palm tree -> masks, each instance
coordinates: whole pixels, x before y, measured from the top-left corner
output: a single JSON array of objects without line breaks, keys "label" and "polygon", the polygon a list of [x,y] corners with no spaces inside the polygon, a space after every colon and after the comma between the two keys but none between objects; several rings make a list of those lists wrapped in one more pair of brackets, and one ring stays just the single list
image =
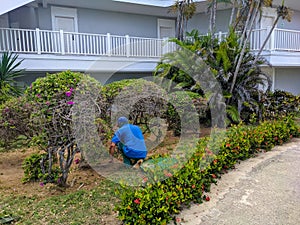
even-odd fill
[{"label": "palm tree", "polygon": [[254,23],[260,10],[262,6],[266,6],[268,7],[272,6],[272,0],[251,0],[249,1],[250,7],[249,12],[245,23],[241,38],[240,39],[240,47],[242,47],[241,53],[240,54],[237,59],[238,59],[237,62],[233,76],[233,80],[231,86],[230,91],[231,95],[236,84],[237,75],[238,75],[240,68],[246,49],[247,48],[251,32],[252,32]]},{"label": "palm tree", "polygon": [[173,6],[172,4],[171,11],[172,11],[177,13],[176,26],[176,38],[179,40],[183,40],[184,32],[186,29],[188,20],[192,18],[195,13],[196,9],[196,6],[193,0],[176,0],[176,1]]},{"label": "palm tree", "polygon": [[22,92],[15,79],[22,76],[23,70],[17,69],[20,65],[22,61],[22,60],[18,62],[17,59],[18,59],[18,55],[13,55],[12,53],[4,52],[2,55],[0,63],[0,94],[1,98],[0,99],[0,103],[4,102],[8,98],[12,96],[17,96],[21,95]]}]

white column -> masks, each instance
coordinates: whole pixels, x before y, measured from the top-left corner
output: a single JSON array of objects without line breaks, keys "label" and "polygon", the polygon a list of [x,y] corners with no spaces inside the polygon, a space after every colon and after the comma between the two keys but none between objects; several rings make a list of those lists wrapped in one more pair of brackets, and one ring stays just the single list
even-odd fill
[{"label": "white column", "polygon": [[36,28],[36,40],[37,54],[41,54],[41,43],[40,36],[40,32],[39,28]]},{"label": "white column", "polygon": [[107,47],[106,45],[107,49],[107,55],[110,56],[111,56],[111,38],[110,33],[107,33]]},{"label": "white column", "polygon": [[64,35],[63,30],[58,31],[60,32],[60,40],[61,50],[61,54],[64,55],[65,53],[65,48]]},{"label": "white column", "polygon": [[130,40],[129,35],[124,36],[126,37],[126,56],[129,57],[130,55]]}]

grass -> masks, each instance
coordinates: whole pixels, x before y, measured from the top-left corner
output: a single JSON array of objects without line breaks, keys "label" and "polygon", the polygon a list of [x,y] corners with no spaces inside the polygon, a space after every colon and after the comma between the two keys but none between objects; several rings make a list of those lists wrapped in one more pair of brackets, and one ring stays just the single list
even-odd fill
[{"label": "grass", "polygon": [[119,200],[116,193],[118,186],[114,183],[105,179],[97,187],[91,190],[81,190],[68,194],[56,196],[52,196],[45,198],[38,196],[33,196],[29,197],[20,195],[19,197],[12,194],[8,196],[1,197],[0,202],[0,218],[6,216],[10,216],[16,219],[18,224],[104,224],[105,218],[110,215],[113,219],[112,213],[115,205]]}]

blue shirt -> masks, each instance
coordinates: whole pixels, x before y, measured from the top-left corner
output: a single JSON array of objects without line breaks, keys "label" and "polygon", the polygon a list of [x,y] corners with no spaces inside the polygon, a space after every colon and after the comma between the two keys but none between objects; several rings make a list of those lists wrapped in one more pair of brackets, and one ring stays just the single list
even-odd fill
[{"label": "blue shirt", "polygon": [[116,131],[112,139],[112,143],[118,144],[120,141],[124,146],[123,150],[125,155],[130,158],[134,158],[137,159],[141,158],[145,158],[147,154],[147,150],[142,132],[140,128],[138,126],[130,124],[125,124],[120,128]]}]

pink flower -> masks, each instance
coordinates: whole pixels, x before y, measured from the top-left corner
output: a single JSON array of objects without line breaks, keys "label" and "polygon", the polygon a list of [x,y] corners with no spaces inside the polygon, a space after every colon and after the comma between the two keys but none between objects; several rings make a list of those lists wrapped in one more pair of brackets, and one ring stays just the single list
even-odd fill
[{"label": "pink flower", "polygon": [[44,187],[44,183],[42,181],[39,185],[42,187]]},{"label": "pink flower", "polygon": [[39,94],[35,95],[39,98],[41,97],[41,94]]},{"label": "pink flower", "polygon": [[172,174],[168,172],[169,173],[165,173],[165,176],[170,177],[174,176]]},{"label": "pink flower", "polygon": [[80,160],[78,159],[76,159],[74,160],[75,164],[79,164]]},{"label": "pink flower", "polygon": [[67,104],[69,105],[73,105],[75,103],[72,101],[68,101]]},{"label": "pink flower", "polygon": [[64,93],[67,95],[65,96],[69,97],[73,94],[72,93],[71,91],[68,91]]},{"label": "pink flower", "polygon": [[140,204],[140,198],[138,198],[134,200],[134,203],[139,204]]}]

